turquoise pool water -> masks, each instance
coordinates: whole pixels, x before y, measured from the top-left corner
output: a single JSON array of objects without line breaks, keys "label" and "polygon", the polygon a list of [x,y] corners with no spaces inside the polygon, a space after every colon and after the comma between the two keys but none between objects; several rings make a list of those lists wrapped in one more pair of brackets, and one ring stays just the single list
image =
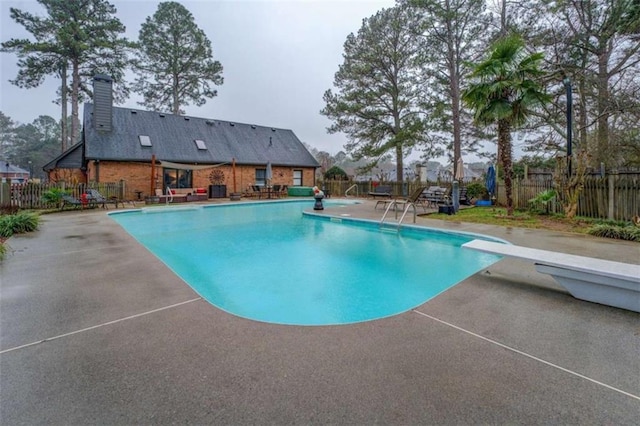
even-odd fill
[{"label": "turquoise pool water", "polygon": [[[408,228],[398,233],[381,231],[376,224],[349,220],[333,221],[326,218],[303,216],[302,211],[312,209],[313,201],[303,200],[292,202],[238,204],[188,208],[148,209],[110,214],[112,218],[191,286],[195,291],[212,304],[235,315],[265,322],[298,325],[323,325],[353,323],[394,315],[415,307],[498,260],[497,256],[461,249],[462,244],[477,237],[473,236]],[[324,205],[330,209],[331,202]]]}]

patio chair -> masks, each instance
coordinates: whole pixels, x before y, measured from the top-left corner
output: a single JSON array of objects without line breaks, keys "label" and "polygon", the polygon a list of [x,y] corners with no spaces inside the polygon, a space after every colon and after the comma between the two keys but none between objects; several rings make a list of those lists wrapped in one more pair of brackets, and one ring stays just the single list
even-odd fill
[{"label": "patio chair", "polygon": [[[108,208],[105,206],[109,203],[114,203],[117,209],[119,201],[116,197],[108,197],[110,198],[105,197],[99,192],[95,189],[87,189],[86,192],[90,201],[96,204],[101,204],[102,208]],[[121,203],[124,209],[124,202]]]},{"label": "patio chair", "polygon": [[280,198],[281,194],[281,185],[280,185],[277,184],[272,186],[271,191],[272,196],[279,198]]},{"label": "patio chair", "polygon": [[242,197],[247,198],[252,198],[254,195],[252,188],[249,184],[244,190],[242,194]]},{"label": "patio chair", "polygon": [[84,209],[88,204],[88,202],[79,199],[70,195],[63,195],[62,198],[62,202],[60,210],[65,210],[63,209],[67,206],[71,206],[74,208],[82,208]]},{"label": "patio chair", "polygon": [[459,201],[460,205],[471,205],[470,199],[467,195],[467,188],[465,185],[464,187],[460,187],[459,194]]},{"label": "patio chair", "polygon": [[261,186],[257,185],[253,185],[251,186],[253,193],[252,191],[252,196],[256,197],[260,199],[261,199],[263,192]]},{"label": "patio chair", "polygon": [[421,197],[426,187],[418,187],[409,197],[394,199],[382,200],[378,200],[375,205],[373,209],[377,209],[378,205],[382,204],[384,208],[390,203],[396,204],[395,205],[396,210],[400,205],[403,209],[409,205],[418,205],[422,206],[425,211],[427,207]]},{"label": "patio chair", "polygon": [[409,206],[409,205],[420,206],[426,211],[427,207],[422,196],[424,191],[427,188],[423,186],[418,188],[408,197],[401,199],[395,200],[396,205],[403,205],[403,210]]},{"label": "patio chair", "polygon": [[446,205],[450,205],[451,203],[450,189],[436,186],[430,186],[423,194],[422,198],[426,205],[436,209],[442,204]]}]

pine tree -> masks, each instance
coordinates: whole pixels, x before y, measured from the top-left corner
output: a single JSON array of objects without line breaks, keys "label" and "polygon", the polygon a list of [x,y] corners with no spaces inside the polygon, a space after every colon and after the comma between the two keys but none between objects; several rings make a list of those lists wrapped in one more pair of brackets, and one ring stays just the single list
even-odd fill
[{"label": "pine tree", "polygon": [[213,60],[211,43],[203,31],[196,25],[193,15],[181,4],[174,2],[164,2],[159,4],[158,8],[152,17],[147,18],[139,33],[140,58],[134,61],[134,69],[138,76],[134,90],[142,95],[144,100],[140,104],[154,110],[169,112],[176,114],[184,113],[182,107],[192,104],[199,106],[204,105],[207,99],[215,97],[218,93],[210,85],[223,85],[222,68],[221,62]]},{"label": "pine tree", "polygon": [[344,132],[350,140],[345,149],[357,160],[364,158],[369,159],[368,169],[372,168],[389,153],[395,154],[396,164],[396,178],[398,182],[403,182],[404,158],[416,144],[423,140],[424,118],[418,108],[422,95],[420,88],[420,48],[416,34],[420,32],[420,18],[412,8],[398,6],[382,10],[372,17],[365,19],[357,35],[350,34],[344,44],[344,62],[334,76],[335,93],[328,89],[324,95],[326,107],[320,112],[334,122],[327,130],[332,133]]},{"label": "pine tree", "polygon": [[461,100],[461,92],[470,69],[470,63],[481,55],[484,44],[488,41],[491,34],[487,29],[491,21],[490,15],[485,11],[485,0],[404,0],[423,15],[425,24],[423,33],[419,34],[423,41],[425,62],[424,71],[425,76],[424,81],[425,88],[424,108],[428,113],[429,130],[433,138],[443,139],[450,153],[449,157],[454,167],[454,177],[463,149],[467,152],[477,152],[480,138],[476,129],[471,124],[472,118],[470,112],[463,107]]},{"label": "pine tree", "polygon": [[[96,73],[106,73],[112,75],[116,81],[120,82],[127,64],[127,49],[132,46],[127,40],[118,36],[125,31],[125,26],[114,16],[116,8],[105,0],[37,0],[46,9],[46,16],[42,17],[11,7],[11,17],[31,33],[35,40],[23,39],[12,39],[2,44],[3,51],[17,53],[20,70],[17,77],[12,83],[25,88],[35,87],[41,84],[47,75],[55,75],[62,78],[60,92],[62,99],[63,117],[62,128],[66,128],[66,114],[67,72],[71,70],[71,88],[70,92],[72,120],[71,129],[71,146],[78,141],[79,129],[79,105],[82,89],[90,93],[86,80]],[[63,133],[63,150],[66,142]]]}]

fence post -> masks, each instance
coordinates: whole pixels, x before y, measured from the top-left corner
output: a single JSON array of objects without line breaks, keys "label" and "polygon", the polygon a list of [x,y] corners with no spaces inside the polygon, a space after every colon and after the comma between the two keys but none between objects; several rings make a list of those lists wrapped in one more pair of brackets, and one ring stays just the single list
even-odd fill
[{"label": "fence post", "polygon": [[6,205],[5,204],[5,202],[8,206],[10,203],[10,186],[9,184],[4,182],[0,182],[0,206]]},{"label": "fence post", "polygon": [[613,220],[615,219],[614,216],[614,174],[610,173],[608,176],[608,219]]}]

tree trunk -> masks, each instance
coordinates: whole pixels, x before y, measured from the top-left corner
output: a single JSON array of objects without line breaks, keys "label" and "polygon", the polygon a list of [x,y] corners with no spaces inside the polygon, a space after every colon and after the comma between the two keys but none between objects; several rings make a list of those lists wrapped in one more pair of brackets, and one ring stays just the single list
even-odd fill
[{"label": "tree trunk", "polygon": [[615,156],[609,152],[609,126],[608,119],[609,115],[608,106],[609,97],[608,78],[608,71],[609,51],[606,45],[600,47],[598,59],[597,98],[597,147],[598,158],[597,164],[604,162],[607,166],[611,165],[611,160],[615,160]]},{"label": "tree trunk", "polygon": [[587,103],[585,93],[586,95],[586,85],[584,79],[581,79],[579,83],[579,99],[578,103],[579,107],[579,110],[577,114],[578,129],[577,129],[579,144],[578,148],[582,150],[587,150]]},{"label": "tree trunk", "polygon": [[61,83],[61,148],[61,152],[65,152],[67,148],[68,134],[68,121],[67,80],[67,66],[66,62],[62,62],[60,71]]},{"label": "tree trunk", "polygon": [[502,163],[506,195],[507,203],[507,215],[512,217],[514,208],[513,205],[512,189],[513,185],[513,177],[511,137],[510,130],[511,132],[511,125],[509,121],[504,119],[502,120],[498,120],[498,141],[499,151],[501,156],[500,161]]},{"label": "tree trunk", "polygon": [[453,176],[457,176],[458,159],[461,159],[461,133],[460,110],[460,89],[459,85],[460,80],[456,62],[453,41],[451,40],[448,45],[448,62],[452,108],[454,157],[453,162]]},{"label": "tree trunk", "polygon": [[501,26],[500,27],[500,35],[504,37],[507,33],[507,0],[502,0],[501,6],[500,19]]},{"label": "tree trunk", "polygon": [[397,111],[397,103],[394,99],[394,108],[396,112],[394,114],[394,131],[395,143],[396,165],[396,180],[398,183],[402,183],[404,174],[403,157],[403,149],[404,141],[399,139],[399,134],[401,134],[401,122],[399,114]]},{"label": "tree trunk", "polygon": [[395,148],[397,161],[396,159],[397,166],[396,169],[396,180],[398,183],[402,183],[404,175],[403,170],[403,153],[402,144],[398,143]]},{"label": "tree trunk", "polygon": [[178,79],[177,75],[174,75],[173,80],[172,101],[173,105],[172,106],[172,111],[174,115],[179,115],[180,113],[180,106],[178,92]]},{"label": "tree trunk", "polygon": [[79,68],[79,59],[74,59],[72,63],[72,90],[71,94],[72,112],[71,137],[71,146],[73,146],[78,142],[79,124],[79,87],[80,83]]}]

